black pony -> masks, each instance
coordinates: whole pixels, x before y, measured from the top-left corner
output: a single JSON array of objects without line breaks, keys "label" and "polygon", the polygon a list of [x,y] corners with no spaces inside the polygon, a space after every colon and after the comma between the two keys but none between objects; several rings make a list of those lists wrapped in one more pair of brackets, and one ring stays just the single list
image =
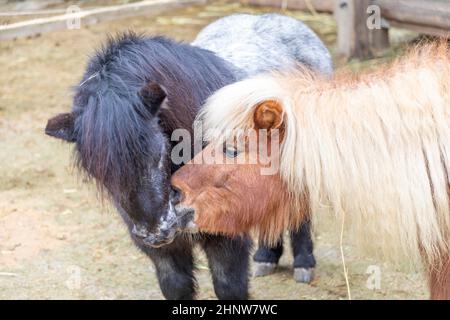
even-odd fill
[{"label": "black pony", "polygon": [[[59,115],[49,120],[46,129],[47,134],[76,144],[75,154],[77,165],[91,178],[95,180],[100,190],[110,196],[128,227],[134,241],[154,262],[162,292],[167,299],[192,299],[195,295],[194,267],[191,241],[181,238],[176,239],[172,244],[156,249],[145,245],[145,239],[152,233],[158,219],[167,209],[171,173],[178,168],[170,162],[170,133],[177,128],[192,130],[192,123],[198,108],[208,96],[221,87],[235,81],[231,66],[210,52],[187,44],[182,44],[160,37],[143,37],[130,32],[110,40],[89,62],[82,80],[75,90],[72,112]],[[204,235],[198,241],[206,252],[212,275],[216,295],[223,299],[244,299],[248,297],[248,262],[250,243],[249,239]]]}]

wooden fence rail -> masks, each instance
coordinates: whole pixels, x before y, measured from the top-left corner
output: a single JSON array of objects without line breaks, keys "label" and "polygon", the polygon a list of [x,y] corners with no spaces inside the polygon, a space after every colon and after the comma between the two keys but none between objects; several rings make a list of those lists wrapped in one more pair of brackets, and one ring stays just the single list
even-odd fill
[{"label": "wooden fence rail", "polygon": [[18,37],[31,36],[42,33],[57,30],[66,29],[73,21],[80,20],[81,26],[99,23],[99,22],[120,19],[133,16],[143,15],[152,16],[170,10],[184,6],[199,4],[204,4],[207,0],[151,0],[149,1],[143,1],[120,5],[108,6],[93,9],[83,10],[77,12],[54,16],[46,18],[33,19],[6,25],[0,25],[0,40],[14,39]]}]

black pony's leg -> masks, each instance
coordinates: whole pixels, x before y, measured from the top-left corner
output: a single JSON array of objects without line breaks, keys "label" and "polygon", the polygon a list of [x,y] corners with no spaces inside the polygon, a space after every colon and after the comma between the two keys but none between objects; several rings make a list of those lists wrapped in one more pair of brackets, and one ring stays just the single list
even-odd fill
[{"label": "black pony's leg", "polygon": [[311,222],[308,220],[301,225],[300,229],[290,234],[291,238],[291,243],[293,251],[294,261],[294,279],[298,282],[309,283],[313,280],[314,270],[316,263],[313,253],[313,242],[311,236]]},{"label": "black pony's leg", "polygon": [[154,264],[161,291],[165,298],[171,300],[190,300],[195,298],[196,284],[193,273],[194,269],[192,250],[192,243],[180,237],[175,239],[171,244],[158,248],[152,248],[145,245],[133,236],[132,231],[133,225],[126,213],[118,206],[118,210],[127,226],[131,237],[136,246],[150,258]]},{"label": "black pony's leg", "polygon": [[193,273],[194,269],[192,250],[192,246],[190,242],[183,239],[176,239],[172,244],[159,248],[151,248],[143,245],[137,242],[136,243],[141,250],[148,255],[155,265],[157,276],[161,290],[165,298],[171,300],[190,300],[195,298],[196,284]]},{"label": "black pony's leg", "polygon": [[261,276],[265,276],[273,273],[283,252],[283,241],[281,237],[276,245],[272,247],[266,245],[260,241],[259,246],[253,257],[254,262],[254,276],[258,277]]},{"label": "black pony's leg", "polygon": [[251,247],[251,240],[246,237],[236,237],[232,238],[228,237],[220,236],[205,235],[201,242],[203,248],[207,256],[216,295],[220,299],[240,300],[244,299],[248,299],[248,280],[249,254]]}]

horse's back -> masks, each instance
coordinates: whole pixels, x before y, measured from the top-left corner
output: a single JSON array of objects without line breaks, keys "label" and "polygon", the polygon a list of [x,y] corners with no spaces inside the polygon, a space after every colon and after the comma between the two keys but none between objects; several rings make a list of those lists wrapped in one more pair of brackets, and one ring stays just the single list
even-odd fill
[{"label": "horse's back", "polygon": [[202,30],[192,44],[212,51],[222,58],[232,63],[243,72],[245,76],[251,76],[263,72],[274,70],[280,70],[295,67],[296,63],[300,63],[309,66],[322,73],[332,74],[332,64],[329,52],[315,33],[303,23],[291,17],[273,13],[260,15],[236,14],[222,18],[210,24]]}]

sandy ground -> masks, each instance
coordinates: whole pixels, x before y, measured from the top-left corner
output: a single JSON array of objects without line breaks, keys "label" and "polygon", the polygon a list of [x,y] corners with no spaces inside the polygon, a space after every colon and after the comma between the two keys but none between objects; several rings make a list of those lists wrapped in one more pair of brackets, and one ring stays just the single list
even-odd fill
[{"label": "sandy ground", "polygon": [[[69,110],[71,102],[70,86],[75,84],[81,76],[88,54],[104,40],[107,34],[129,28],[155,34],[162,34],[189,42],[204,25],[231,12],[266,12],[274,9],[253,9],[235,4],[221,3],[207,6],[182,9],[161,16],[132,18],[86,27],[79,30],[65,30],[27,39],[0,42],[0,299],[162,299],[153,267],[150,261],[133,246],[125,229],[114,209],[102,206],[92,186],[83,182],[71,168],[71,147],[44,135],[43,130],[47,119],[56,113]],[[292,277],[291,258],[288,247],[276,273],[269,277],[251,279],[251,296],[258,299],[347,299],[347,293],[338,246],[335,240],[336,227],[331,223],[317,231],[315,252],[318,262],[315,279],[311,285],[295,283]],[[428,296],[421,273],[408,272],[356,254],[353,247],[345,245],[344,249],[349,273],[352,296],[357,299],[422,299]],[[287,12],[305,21],[334,49],[335,25],[329,16],[314,16],[298,12]],[[198,298],[215,299],[205,257],[199,252],[197,261],[199,290]],[[350,67],[358,69],[374,62],[353,62]],[[372,279],[379,274],[380,286]]]}]

